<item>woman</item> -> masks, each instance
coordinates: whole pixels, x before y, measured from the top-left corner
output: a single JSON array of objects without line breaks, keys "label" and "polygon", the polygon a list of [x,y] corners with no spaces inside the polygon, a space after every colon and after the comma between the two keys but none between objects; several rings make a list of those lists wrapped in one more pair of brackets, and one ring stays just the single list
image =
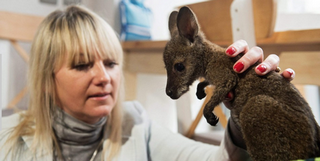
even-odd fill
[{"label": "woman", "polygon": [[[237,156],[239,160],[249,159],[245,151],[232,143],[242,146],[239,129],[228,128],[225,139],[220,147],[213,146],[193,141],[171,132],[149,120],[140,104],[136,102],[130,102],[122,103],[123,87],[122,69],[123,61],[123,55],[120,43],[115,33],[109,25],[97,15],[86,9],[78,6],[70,6],[64,11],[56,11],[50,14],[41,24],[32,45],[28,78],[30,95],[30,102],[28,110],[23,113],[14,115],[3,119],[3,129],[0,134],[0,160],[92,160],[96,161],[101,160],[162,160],[227,160]],[[256,47],[249,50],[245,41],[238,41],[227,49],[226,54],[234,56],[242,52],[247,53],[238,61],[243,64],[243,68],[235,68],[236,71],[241,72],[257,61],[262,59],[263,51]],[[257,73],[264,74],[275,69],[279,61],[277,56],[271,55],[257,69]],[[294,72],[290,69],[282,74],[289,79],[294,77]],[[229,98],[232,99],[232,93]]]}]

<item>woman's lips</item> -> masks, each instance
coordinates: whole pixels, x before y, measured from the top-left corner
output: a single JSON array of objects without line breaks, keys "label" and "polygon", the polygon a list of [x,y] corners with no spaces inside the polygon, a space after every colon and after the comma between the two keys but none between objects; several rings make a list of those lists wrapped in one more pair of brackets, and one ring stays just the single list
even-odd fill
[{"label": "woman's lips", "polygon": [[102,94],[95,94],[88,97],[89,99],[98,100],[103,100],[107,99],[110,95],[110,93],[104,93]]}]

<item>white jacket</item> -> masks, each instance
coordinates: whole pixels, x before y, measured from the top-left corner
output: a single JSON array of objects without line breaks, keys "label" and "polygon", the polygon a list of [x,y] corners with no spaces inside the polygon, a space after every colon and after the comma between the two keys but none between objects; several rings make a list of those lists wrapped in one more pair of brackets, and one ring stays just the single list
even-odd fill
[{"label": "white jacket", "polygon": [[[150,120],[147,116],[146,112],[138,102],[125,102],[123,108],[125,112],[123,126],[123,138],[124,142],[122,146],[120,154],[117,160],[122,161],[201,161],[209,160],[216,161],[241,161],[250,160],[248,154],[243,150],[233,145],[227,131],[225,136],[220,146],[215,146],[191,140],[179,134],[174,133]],[[19,122],[20,114],[15,114],[2,119],[2,129],[0,133],[0,147],[3,147],[11,128],[15,127]],[[23,141],[24,151],[19,152],[18,154],[24,161],[35,160],[29,148],[32,142],[33,138],[32,136],[24,136],[21,138]],[[45,156],[37,156],[37,160],[44,161],[53,161],[52,155],[47,155]],[[0,161],[4,161],[4,151],[0,150]]]}]

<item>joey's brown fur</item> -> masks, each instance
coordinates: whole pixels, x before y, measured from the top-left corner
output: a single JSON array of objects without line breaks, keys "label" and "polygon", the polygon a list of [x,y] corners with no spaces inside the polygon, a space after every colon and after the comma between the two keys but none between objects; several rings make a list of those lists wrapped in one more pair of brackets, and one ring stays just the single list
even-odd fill
[{"label": "joey's brown fur", "polygon": [[169,28],[171,36],[171,40],[166,44],[163,57],[168,77],[166,91],[167,95],[173,99],[177,99],[183,94],[188,91],[189,87],[194,81],[200,77],[204,77],[206,81],[198,85],[198,89],[197,96],[201,98],[205,96],[203,89],[206,85],[210,84],[215,85],[215,90],[210,100],[206,105],[203,113],[209,124],[216,125],[218,121],[217,117],[212,113],[215,106],[222,102],[229,91],[233,91],[235,96],[231,103],[232,105],[231,114],[236,123],[241,129],[248,151],[253,160],[260,161],[281,161],[310,158],[320,156],[319,145],[320,147],[320,131],[319,126],[316,121],[308,104],[293,85],[275,72],[271,72],[264,76],[258,76],[254,70],[255,65],[250,67],[246,72],[239,74],[233,71],[233,65],[240,57],[230,58],[225,55],[225,49],[206,40],[197,22],[197,19],[191,10],[187,7],[183,7],[178,11],[172,12],[169,19]]}]

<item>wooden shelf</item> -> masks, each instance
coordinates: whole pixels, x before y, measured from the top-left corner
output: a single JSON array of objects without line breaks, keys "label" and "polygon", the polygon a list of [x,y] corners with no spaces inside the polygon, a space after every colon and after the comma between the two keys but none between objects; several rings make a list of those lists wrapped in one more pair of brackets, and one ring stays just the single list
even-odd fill
[{"label": "wooden shelf", "polygon": [[[275,32],[271,37],[257,40],[257,46],[259,46],[263,49],[266,56],[270,54],[275,54],[280,55],[281,52],[294,51],[320,51],[320,29],[315,29],[313,30],[305,30],[293,31]],[[122,42],[122,45],[125,52],[142,51],[155,51],[162,52],[167,42],[168,41],[128,41],[126,42]],[[223,47],[226,47],[232,44],[232,41],[217,41],[212,43],[214,43],[219,45]]]}]

